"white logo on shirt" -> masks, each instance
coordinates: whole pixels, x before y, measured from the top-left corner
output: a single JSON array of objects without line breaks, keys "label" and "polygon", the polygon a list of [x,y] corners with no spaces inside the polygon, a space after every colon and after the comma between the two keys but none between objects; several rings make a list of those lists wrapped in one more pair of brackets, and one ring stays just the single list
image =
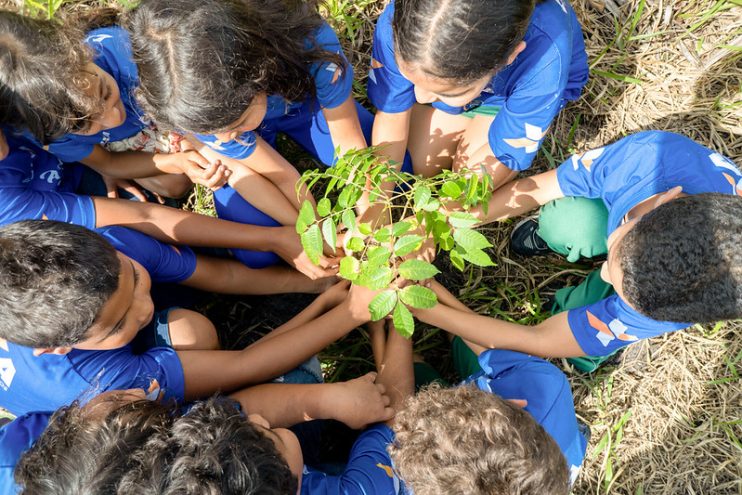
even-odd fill
[{"label": "white logo on shirt", "polygon": [[525,123],[525,137],[521,138],[515,138],[503,139],[507,144],[515,148],[524,148],[526,153],[534,153],[537,151],[540,140],[544,137],[546,131],[537,126]]},{"label": "white logo on shirt", "polygon": [[10,358],[0,358],[0,385],[6,392],[10,387],[16,372],[16,370],[12,361]]},{"label": "white logo on shirt", "polygon": [[49,170],[40,174],[40,178],[50,184],[52,184],[60,181],[61,177],[59,173],[57,171],[53,170]]},{"label": "white logo on shirt", "polygon": [[567,9],[565,4],[563,0],[556,0],[556,1],[559,5],[563,11],[563,12],[567,13]]},{"label": "white logo on shirt", "polygon": [[580,163],[589,171],[591,171],[591,167],[593,163],[603,152],[605,148],[598,148],[596,149],[590,150],[582,154],[577,154],[573,155],[571,159],[574,170],[577,171],[579,168]]},{"label": "white logo on shirt", "polygon": [[87,42],[90,43],[100,43],[106,39],[110,39],[114,38],[110,35],[106,34],[99,34],[97,35],[91,36],[87,38]]}]

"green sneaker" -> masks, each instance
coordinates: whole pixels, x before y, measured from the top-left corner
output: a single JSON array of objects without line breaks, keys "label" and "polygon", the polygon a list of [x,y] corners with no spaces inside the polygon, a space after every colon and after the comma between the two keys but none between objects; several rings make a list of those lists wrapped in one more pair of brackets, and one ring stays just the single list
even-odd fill
[{"label": "green sneaker", "polygon": [[587,373],[591,373],[597,370],[602,365],[607,362],[612,360],[622,349],[618,349],[609,355],[601,356],[587,356],[572,358],[568,358],[567,361],[576,368],[581,371]]}]

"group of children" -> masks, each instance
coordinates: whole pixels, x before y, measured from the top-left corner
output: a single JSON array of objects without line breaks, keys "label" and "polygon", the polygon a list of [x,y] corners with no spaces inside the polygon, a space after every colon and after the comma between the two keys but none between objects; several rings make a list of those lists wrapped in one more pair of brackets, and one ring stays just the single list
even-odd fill
[{"label": "group of children", "polygon": [[[562,371],[541,358],[567,357],[587,372],[627,344],[691,325],[742,317],[742,175],[733,161],[682,136],[660,131],[645,131],[570,158],[556,169],[514,181],[516,174],[529,168],[555,116],[566,103],[578,98],[589,77],[581,27],[567,0],[391,0],[377,21],[367,88],[374,115],[352,97],[353,72],[332,29],[319,15],[316,2],[295,0],[145,0],[126,14],[105,10],[57,23],[0,11],[0,404],[17,418],[0,428],[0,493],[451,494],[567,494],[586,453],[588,429],[576,419],[570,386]],[[471,211],[484,224],[542,209],[514,227],[511,249],[523,255],[562,254],[570,261],[606,256],[605,262],[579,285],[556,291],[549,319],[532,328],[474,313],[436,281],[427,282],[440,301],[434,308],[412,310],[417,319],[451,333],[453,364],[464,382],[456,387],[429,384],[416,394],[412,344],[385,322],[374,324],[376,372],[343,383],[324,383],[316,353],[368,321],[373,291],[336,280],[337,259],[328,254],[316,265],[308,260],[294,228],[300,204],[312,194],[297,186],[298,171],[275,149],[277,134],[287,135],[326,167],[345,151],[377,145],[379,158],[418,175],[431,176],[444,169],[491,175],[495,190],[488,205]],[[157,283],[173,283],[224,294],[320,293],[314,302],[296,316],[243,350],[222,350],[213,323],[189,309],[155,307],[150,292]],[[316,462],[316,428],[333,419],[361,432],[343,464]],[[159,204],[187,194],[195,183],[213,189],[218,219]],[[366,221],[384,222],[379,206],[363,200],[357,211]]]}]

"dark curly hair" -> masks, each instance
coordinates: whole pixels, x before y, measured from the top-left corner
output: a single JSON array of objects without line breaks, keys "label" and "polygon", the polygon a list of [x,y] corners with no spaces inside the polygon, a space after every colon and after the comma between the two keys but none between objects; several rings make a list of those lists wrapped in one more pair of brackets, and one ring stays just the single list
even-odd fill
[{"label": "dark curly hair", "polygon": [[90,495],[132,494],[185,495],[284,495],[297,493],[297,480],[271,440],[244,418],[235,402],[224,397],[198,402],[185,413],[179,406],[143,400],[116,406],[101,419],[87,417],[84,408],[74,404],[55,413],[48,427],[33,447],[23,455],[15,470],[15,480],[26,495],[56,495],[83,493]]},{"label": "dark curly hair", "polygon": [[625,299],[641,313],[659,321],[706,323],[742,318],[742,197],[722,194],[710,193],[693,195],[675,199],[649,212],[626,234],[617,247],[620,265],[623,271],[622,287]]},{"label": "dark curly hair", "polygon": [[34,220],[20,222],[0,227],[0,334],[0,338],[25,346],[38,348],[45,347],[71,346],[86,338],[86,333],[97,318],[103,306],[119,286],[120,261],[115,249],[99,234],[79,226],[54,221]]},{"label": "dark curly hair", "polygon": [[405,62],[417,67],[430,76],[466,84],[475,81],[500,68],[524,37],[534,8],[534,0],[394,0],[395,9],[393,23],[394,40],[397,54]]},{"label": "dark curly hair", "polygon": [[569,491],[569,479],[567,463],[556,441],[525,411],[493,394],[485,392],[472,385],[449,388],[432,385],[407,400],[405,406],[395,417],[394,428],[396,439],[389,451],[399,475],[415,494],[436,495],[481,495],[504,494],[537,495],[566,495]]},{"label": "dark curly hair", "polygon": [[8,11],[0,11],[0,122],[21,129],[27,129],[44,144],[69,133],[85,131],[89,126],[91,120],[103,110],[104,102],[87,94],[86,64],[92,62],[93,54],[84,42],[85,34],[88,30],[115,22],[117,13],[111,9],[98,9],[78,18],[62,17],[62,22],[35,19]]},{"label": "dark curly hair", "polygon": [[259,93],[278,94],[293,102],[316,92],[313,78],[308,69],[313,62],[328,61],[345,67],[345,60],[337,54],[319,48],[313,43],[306,45],[323,22],[317,11],[317,1],[281,0],[146,0],[128,14],[126,20],[140,77],[139,100],[142,107],[160,127],[200,133],[213,133],[225,130],[239,118]]}]

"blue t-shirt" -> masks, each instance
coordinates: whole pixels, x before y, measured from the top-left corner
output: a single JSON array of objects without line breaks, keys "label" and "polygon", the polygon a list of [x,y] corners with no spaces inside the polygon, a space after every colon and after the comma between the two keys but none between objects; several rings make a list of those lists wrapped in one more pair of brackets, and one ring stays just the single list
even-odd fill
[{"label": "blue t-shirt", "polygon": [[65,166],[60,160],[36,145],[30,140],[5,128],[3,132],[9,147],[9,155],[0,162],[0,225],[31,219],[47,219],[76,224],[89,228],[95,228],[96,216],[92,198],[72,193],[72,185],[65,181]]},{"label": "blue t-shirt", "polygon": [[[587,441],[578,429],[571,390],[564,374],[553,365],[539,358],[512,351],[502,350],[488,350],[479,355],[479,363],[483,371],[468,378],[466,383],[475,383],[479,389],[495,394],[505,399],[526,400],[525,409],[557,442],[568,463],[571,481],[576,478],[584,457]],[[386,447],[394,441],[394,434],[388,426],[378,424],[363,432],[354,445],[345,471],[340,476],[331,476],[305,466],[301,493],[306,495],[335,494],[363,494],[390,495],[407,494],[411,492],[397,476]]]},{"label": "blue t-shirt", "polygon": [[[66,355],[44,354],[40,356],[33,356],[33,349],[0,340],[0,406],[17,415],[33,411],[54,410],[77,399],[87,400],[106,390],[141,388],[145,390],[161,390],[165,397],[182,401],[184,397],[184,380],[182,366],[176,352],[171,348],[157,347],[137,355],[130,344],[116,350],[94,351],[74,349]],[[193,251],[185,247],[175,247],[163,244],[141,233],[121,227],[107,227],[96,230],[119,250],[144,266],[150,274],[154,282],[180,282],[190,277],[195,269],[196,260]]]},{"label": "blue t-shirt", "polygon": [[[610,145],[573,156],[557,168],[558,183],[565,196],[600,198],[609,210],[607,236],[619,227],[624,216],[636,205],[654,195],[681,185],[685,194],[718,193],[742,195],[742,174],[731,160],[681,135],[658,131],[647,131],[631,135]],[[654,320],[637,312],[615,294],[596,303],[567,312],[569,325],[582,350],[588,355],[606,355],[632,342],[688,327],[690,323],[663,322]]]},{"label": "blue t-shirt", "polygon": [[104,130],[89,136],[74,134],[67,134],[51,142],[48,147],[49,151],[65,162],[81,161],[92,153],[95,145],[101,145],[122,140],[134,136],[151,124],[135,101],[134,92],[139,85],[137,67],[133,60],[132,49],[128,33],[122,27],[115,26],[92,30],[85,40],[94,52],[94,63],[114,78],[117,83],[126,114],[125,122],[116,128]]},{"label": "blue t-shirt", "polygon": [[[567,0],[549,0],[536,5],[524,38],[527,48],[517,56],[514,62],[497,73],[479,96],[463,107],[454,108],[439,102],[433,103],[434,107],[452,114],[458,114],[482,105],[499,107],[499,111],[489,130],[489,143],[494,155],[511,170],[518,171],[528,169],[536,155],[539,146],[553,119],[566,101],[577,99],[588,78],[588,65],[580,24]],[[371,66],[369,73],[368,92],[369,99],[376,108],[387,113],[398,113],[410,109],[416,101],[413,83],[401,74],[396,62],[392,23],[394,14],[394,1],[391,1],[378,19],[374,35]]]},{"label": "blue t-shirt", "polygon": [[25,451],[30,449],[46,428],[53,413],[45,413],[35,412],[24,415],[5,425],[0,428],[0,495],[16,495],[19,491],[19,487],[15,484],[14,471],[17,463]]},{"label": "blue t-shirt", "polygon": [[[313,63],[308,69],[314,80],[316,88],[316,103],[319,109],[331,109],[340,106],[350,95],[352,90],[353,72],[351,65],[346,60],[336,34],[327,23],[323,22],[322,26],[316,32],[314,41],[319,48],[340,55],[346,62],[346,70],[331,62]],[[261,133],[259,128],[257,131],[248,131],[240,135],[237,139],[224,143],[218,140],[215,135],[197,134],[198,139],[211,148],[224,156],[236,159],[244,159],[248,157],[254,152],[256,145],[256,133]],[[267,101],[267,112],[262,122],[267,123],[272,120],[289,117],[307,103],[306,101],[291,102],[278,95],[269,95]],[[308,40],[307,47],[311,46]]]}]

